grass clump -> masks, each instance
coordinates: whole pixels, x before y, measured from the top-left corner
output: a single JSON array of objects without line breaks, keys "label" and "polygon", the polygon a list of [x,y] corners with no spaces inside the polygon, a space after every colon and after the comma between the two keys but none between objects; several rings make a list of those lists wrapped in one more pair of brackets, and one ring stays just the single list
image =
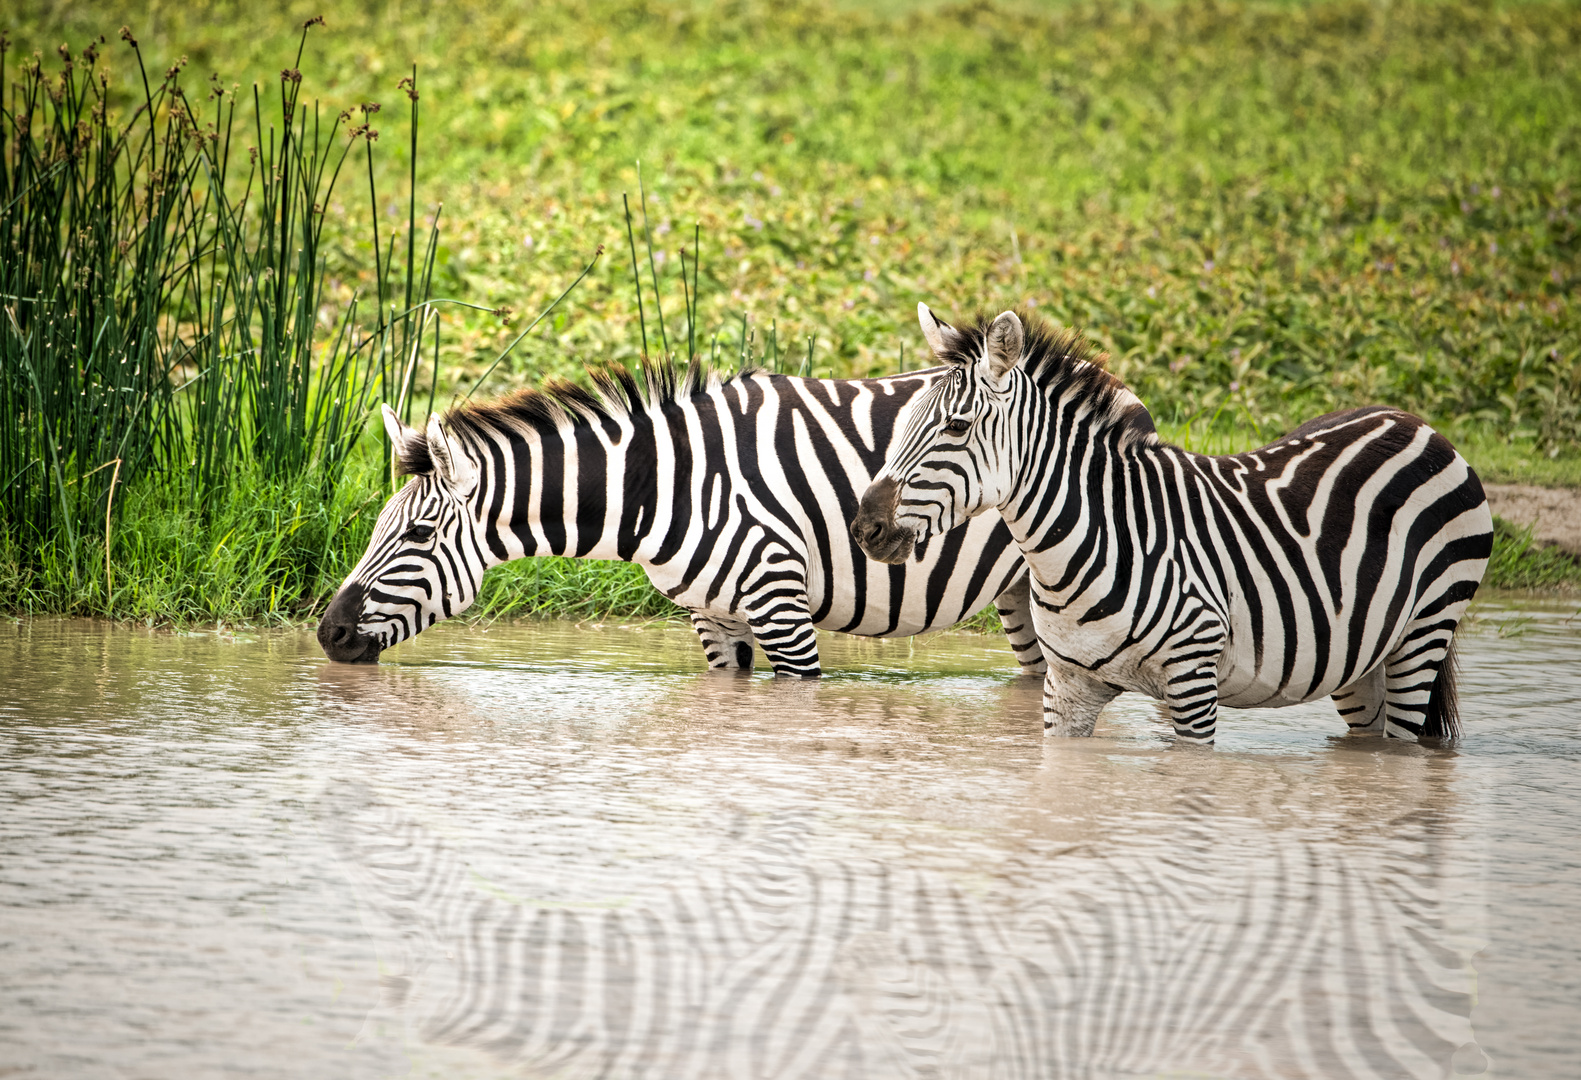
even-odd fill
[{"label": "grass clump", "polygon": [[1484,580],[1484,587],[1497,589],[1557,591],[1581,589],[1581,561],[1558,547],[1535,544],[1530,526],[1522,527],[1495,516],[1494,521],[1494,548]]}]

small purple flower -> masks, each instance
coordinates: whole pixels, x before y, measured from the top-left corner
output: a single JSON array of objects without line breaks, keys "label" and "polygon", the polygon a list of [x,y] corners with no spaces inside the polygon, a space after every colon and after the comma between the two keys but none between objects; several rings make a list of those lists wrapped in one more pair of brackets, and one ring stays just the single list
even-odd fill
[{"label": "small purple flower", "polygon": [[532,235],[524,235],[523,245],[527,251],[532,251],[535,247],[535,241]]},{"label": "small purple flower", "polygon": [[1150,298],[1156,298],[1157,294],[1156,286],[1149,285],[1146,290],[1146,295]]},{"label": "small purple flower", "polygon": [[1469,213],[1472,208],[1468,200],[1461,200],[1460,204],[1460,208],[1463,213]]},{"label": "small purple flower", "polygon": [[757,230],[761,230],[764,226],[764,222],[752,216],[751,214],[744,211],[743,216],[745,223]]},{"label": "small purple flower", "polygon": [[850,310],[854,308],[856,302],[852,299],[846,299],[842,305],[845,310]]},{"label": "small purple flower", "polygon": [[1458,276],[1461,272],[1461,266],[1457,260],[1452,260],[1450,269],[1453,276]]},{"label": "small purple flower", "polygon": [[1232,380],[1229,384],[1229,389],[1232,393],[1237,392],[1241,389],[1241,384],[1236,380]]},{"label": "small purple flower", "polygon": [[1499,186],[1494,186],[1490,192],[1490,196],[1494,199],[1498,199],[1501,194],[1501,190]]},{"label": "small purple flower", "polygon": [[1488,247],[1490,255],[1494,255],[1498,254],[1499,248],[1496,241],[1490,241]]},{"label": "small purple flower", "polygon": [[1203,266],[1204,271],[1211,271],[1215,268],[1215,264],[1214,260],[1211,259],[1204,261]]},{"label": "small purple flower", "polygon": [[863,277],[864,281],[872,282],[876,276],[876,272],[872,269],[868,269],[864,272]]},{"label": "small purple flower", "polygon": [[796,263],[796,268],[799,270],[806,270],[806,264],[805,260],[798,259]]}]

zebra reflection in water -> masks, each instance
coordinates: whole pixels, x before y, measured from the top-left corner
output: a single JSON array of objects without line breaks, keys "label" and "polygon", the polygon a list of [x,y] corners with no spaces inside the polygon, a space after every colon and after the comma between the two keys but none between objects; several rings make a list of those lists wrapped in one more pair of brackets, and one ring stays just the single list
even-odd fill
[{"label": "zebra reflection in water", "polygon": [[[536,905],[493,896],[449,843],[357,784],[336,784],[320,803],[321,817],[380,936],[384,994],[368,1025],[394,1027],[415,1043],[471,1047],[535,1074],[571,1077],[1080,1077],[1180,1071],[1218,1076],[1437,1077],[1486,1067],[1469,1026],[1472,945],[1456,937],[1445,914],[1457,892],[1442,839],[1455,831],[1440,782],[1438,791],[1399,802],[1425,808],[1373,819],[1344,844],[1231,812],[1205,791],[1177,795],[1165,834],[1079,838],[1056,856],[1007,861],[1004,893],[977,897],[942,873],[809,854],[822,823],[807,811],[734,821],[734,842],[684,879],[657,884],[611,908]],[[1060,761],[1060,783],[1086,783],[1076,757]]]}]

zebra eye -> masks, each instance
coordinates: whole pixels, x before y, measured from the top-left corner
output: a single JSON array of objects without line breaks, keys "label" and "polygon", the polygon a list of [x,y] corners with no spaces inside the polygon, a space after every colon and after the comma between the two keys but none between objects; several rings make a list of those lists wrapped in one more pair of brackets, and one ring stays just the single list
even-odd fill
[{"label": "zebra eye", "polygon": [[963,434],[971,427],[971,419],[963,417],[958,417],[950,420],[944,426],[945,430],[954,434]]},{"label": "zebra eye", "polygon": [[432,525],[419,523],[409,527],[404,534],[404,539],[419,543],[425,543],[433,537],[435,530]]}]

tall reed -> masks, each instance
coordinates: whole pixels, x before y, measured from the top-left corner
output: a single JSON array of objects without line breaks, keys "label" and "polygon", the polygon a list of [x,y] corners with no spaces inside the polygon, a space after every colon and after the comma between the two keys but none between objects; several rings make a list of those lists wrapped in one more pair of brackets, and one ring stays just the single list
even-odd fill
[{"label": "tall reed", "polygon": [[[181,62],[151,80],[134,36],[123,27],[121,37],[136,63],[130,107],[99,64],[103,39],[74,56],[62,46],[58,68],[31,57],[11,68],[0,40],[0,73],[11,92],[0,97],[0,464],[0,511],[7,522],[6,559],[24,570],[40,565],[46,551],[66,566],[71,585],[97,562],[100,521],[107,560],[115,484],[150,478],[181,488],[200,510],[240,472],[284,482],[312,476],[327,501],[339,483],[375,396],[405,400],[431,318],[429,299],[438,222],[418,262],[415,197],[409,200],[404,282],[390,282],[392,257],[379,259],[374,274],[378,304],[370,314],[354,295],[324,341],[326,211],[352,148],[361,141],[371,169],[377,132],[368,121],[348,128],[349,111],[326,120],[318,103],[302,100],[301,42],[294,63],[268,88],[252,87],[250,117],[238,117],[238,97],[213,78],[200,96],[183,85]],[[402,85],[411,100],[415,182],[416,70]],[[106,571],[101,601],[114,606]],[[401,308],[381,303],[399,294]]]}]

